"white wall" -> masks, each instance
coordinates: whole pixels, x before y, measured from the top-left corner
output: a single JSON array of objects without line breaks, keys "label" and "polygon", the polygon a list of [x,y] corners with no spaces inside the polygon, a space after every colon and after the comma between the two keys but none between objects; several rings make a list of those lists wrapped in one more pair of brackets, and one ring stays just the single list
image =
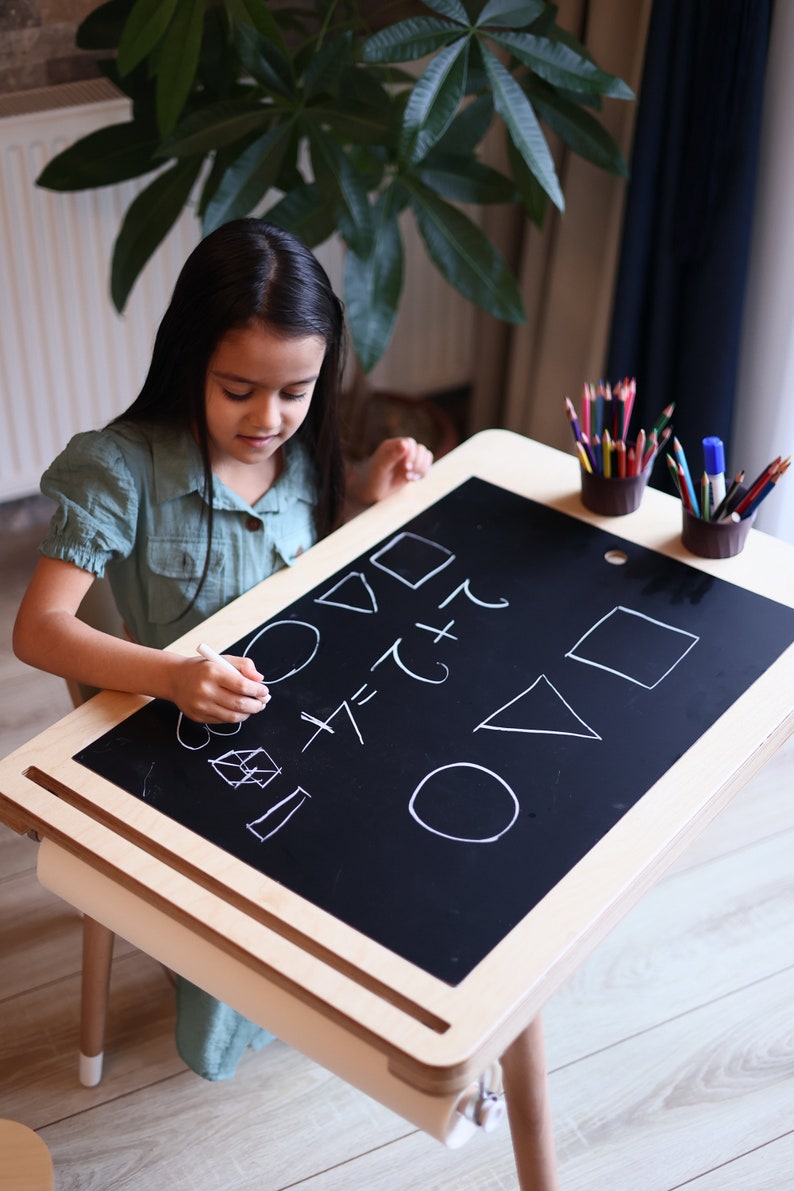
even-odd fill
[{"label": "white wall", "polygon": [[[790,68],[794,50],[794,4],[781,0],[775,6],[769,54],[762,125],[759,172],[748,282],[743,324],[736,412],[733,425],[731,471],[746,468],[748,477],[755,477],[775,456],[794,454],[794,201],[794,133],[791,126],[794,113],[794,71]],[[794,543],[794,472],[792,468],[760,507],[755,527]]]}]

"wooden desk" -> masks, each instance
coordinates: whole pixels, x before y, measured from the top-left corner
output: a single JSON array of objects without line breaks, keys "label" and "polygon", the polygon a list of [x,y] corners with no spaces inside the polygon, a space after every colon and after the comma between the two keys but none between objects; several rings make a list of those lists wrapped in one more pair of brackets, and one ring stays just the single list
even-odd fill
[{"label": "wooden desk", "polygon": [[[618,821],[461,983],[452,986],[420,969],[74,762],[71,757],[146,701],[106,692],[12,754],[0,766],[0,817],[19,832],[33,828],[43,837],[38,868],[41,881],[88,913],[448,1144],[458,1144],[470,1127],[455,1107],[489,1065],[501,1059],[520,1181],[525,1191],[548,1191],[556,1185],[539,1018],[544,1003],[678,855],[788,736],[794,723],[794,648],[789,647]],[[189,655],[201,639],[222,650],[276,614],[473,475],[781,604],[794,608],[794,549],[754,532],[741,556],[714,562],[688,556],[680,545],[680,506],[670,498],[650,489],[636,513],[615,520],[589,515],[580,504],[577,460],[501,430],[477,435],[435,465],[428,479],[366,513],[176,643],[173,648]]]}]

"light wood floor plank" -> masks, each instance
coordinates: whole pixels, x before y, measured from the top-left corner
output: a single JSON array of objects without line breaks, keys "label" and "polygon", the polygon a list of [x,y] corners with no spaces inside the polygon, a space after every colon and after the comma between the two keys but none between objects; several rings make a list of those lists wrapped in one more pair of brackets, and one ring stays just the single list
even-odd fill
[{"label": "light wood floor plank", "polygon": [[[790,1008],[794,994],[794,969],[768,981],[551,1074],[550,1086],[562,1191],[670,1191],[786,1131],[794,1117],[794,1028]],[[477,1138],[458,1152],[434,1151],[429,1139],[415,1136],[369,1152],[344,1167],[327,1170],[301,1184],[301,1191],[345,1191],[357,1187],[391,1191],[421,1185],[424,1191],[506,1191],[517,1187],[507,1135]],[[756,1191],[750,1182],[741,1191]]]},{"label": "light wood floor plank", "polygon": [[794,1131],[771,1142],[687,1184],[686,1191],[790,1191],[794,1184]]},{"label": "light wood floor plank", "polygon": [[59,1191],[146,1191],[159,1187],[171,1191],[277,1191],[311,1175],[326,1165],[342,1164],[370,1144],[385,1145],[411,1130],[400,1118],[277,1041],[257,1054],[246,1056],[232,1082],[209,1083],[186,1071],[149,1092],[134,1093],[92,1110],[90,1161],[86,1161],[86,1140],[72,1120],[64,1120],[40,1131],[54,1158]]},{"label": "light wood floor plank", "polygon": [[734,850],[707,864],[686,871],[652,889],[549,1003],[543,1014],[548,1059],[552,1066],[562,1065],[711,1001],[791,965],[794,960],[794,829],[747,848]]},{"label": "light wood floor plank", "polygon": [[35,872],[36,858],[36,844],[25,835],[19,835],[0,823],[0,884],[7,880],[25,873]]},{"label": "light wood floor plank", "polygon": [[[0,883],[0,953],[4,958],[0,974],[0,1003],[23,992],[51,983],[65,976],[79,974],[81,969],[82,917],[78,911],[40,885],[33,870]],[[122,954],[130,950],[130,944],[118,938],[114,942],[114,955]]]},{"label": "light wood floor plank", "polygon": [[740,847],[745,847],[794,826],[794,735],[773,756],[767,764],[668,870],[671,876]]},{"label": "light wood floor plank", "polygon": [[612,1191],[666,1191],[788,1131],[794,1118],[794,972],[793,968],[575,1065],[551,1076],[551,1092],[556,1124],[556,1138],[564,1191],[592,1191],[593,1187],[609,1186]]},{"label": "light wood floor plank", "polygon": [[79,976],[66,977],[3,1003],[0,1037],[0,1117],[12,1118],[37,1130],[55,1121],[70,1120],[86,1151],[94,1147],[96,1125],[91,1109],[134,1091],[154,1087],[153,1101],[163,1112],[164,1102],[157,1088],[157,1082],[186,1070],[173,1042],[174,1016],[174,992],[160,965],[137,951],[113,960],[112,999],[109,1007],[104,1078],[96,1088],[86,1089],[79,1083],[77,1071],[79,1008]]}]

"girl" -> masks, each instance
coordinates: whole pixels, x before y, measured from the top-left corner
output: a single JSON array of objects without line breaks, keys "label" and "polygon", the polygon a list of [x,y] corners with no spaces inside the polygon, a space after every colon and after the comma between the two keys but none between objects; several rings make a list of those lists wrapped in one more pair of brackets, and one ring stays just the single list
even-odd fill
[{"label": "girl", "polygon": [[[163,651],[163,647],[280,567],[290,564],[347,513],[383,498],[426,473],[433,457],[412,439],[389,439],[345,481],[336,410],[344,361],[343,309],[317,259],[294,236],[257,218],[227,223],[202,241],[187,260],[157,333],[150,368],[141,392],[129,408],[102,431],[78,434],[44,474],[41,490],[58,505],[14,628],[14,650],[22,661],[79,683],[172,700],[188,718],[209,723],[241,721],[264,710],[269,695],[251,659],[229,657],[238,674],[217,663]],[[186,1061],[208,1079],[230,1076],[246,1046],[262,1044],[270,1036],[185,981],[178,982],[177,1042]],[[128,640],[94,630],[76,616],[91,583],[106,572]]]}]

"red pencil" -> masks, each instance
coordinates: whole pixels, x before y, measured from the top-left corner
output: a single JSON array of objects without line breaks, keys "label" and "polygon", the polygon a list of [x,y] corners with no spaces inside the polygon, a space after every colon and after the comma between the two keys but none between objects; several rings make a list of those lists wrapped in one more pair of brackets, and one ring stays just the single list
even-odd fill
[{"label": "red pencil", "polygon": [[635,458],[636,474],[641,474],[644,468],[644,457],[646,445],[646,432],[641,428],[637,436],[636,445]]},{"label": "red pencil", "polygon": [[699,516],[699,513],[694,509],[686,480],[685,474],[682,465],[677,462],[676,465],[677,469],[678,483],[682,501],[689,512],[695,516]]},{"label": "red pencil", "polygon": [[621,438],[616,445],[617,456],[618,478],[626,478],[627,471],[626,464],[626,444]]},{"label": "red pencil", "polygon": [[782,457],[779,456],[771,462],[757,478],[732,511],[741,515],[752,502],[766,484],[777,472],[782,462]]}]

